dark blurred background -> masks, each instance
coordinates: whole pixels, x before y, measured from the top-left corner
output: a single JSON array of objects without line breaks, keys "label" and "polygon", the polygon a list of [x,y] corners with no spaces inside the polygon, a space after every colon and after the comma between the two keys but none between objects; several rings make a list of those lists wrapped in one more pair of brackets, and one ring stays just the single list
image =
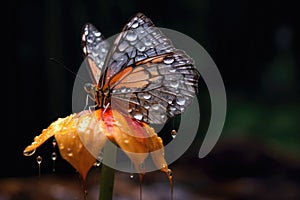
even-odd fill
[{"label": "dark blurred background", "polygon": [[[16,1],[10,0],[6,9],[10,12],[7,16],[8,26],[3,26],[3,31],[9,38],[2,38],[7,45],[3,45],[7,63],[4,67],[7,72],[3,75],[5,92],[2,97],[6,101],[3,106],[8,111],[4,114],[6,131],[2,131],[0,185],[0,199],[31,199],[25,194],[10,197],[5,191],[8,186],[7,180],[21,181],[31,177],[37,177],[38,169],[35,159],[37,154],[43,155],[42,175],[52,174],[52,162],[49,156],[53,150],[51,141],[42,146],[34,157],[24,157],[22,152],[44,128],[59,117],[64,117],[72,113],[72,91],[75,75],[83,59],[81,47],[81,27],[87,22],[92,22],[107,38],[119,32],[128,19],[138,12],[142,12],[152,20],[156,26],[172,29],[183,33],[194,39],[206,49],[217,65],[223,78],[228,98],[228,108],[225,126],[220,139],[211,153],[203,159],[199,159],[197,155],[208,124],[209,114],[209,100],[204,81],[200,80],[200,93],[199,98],[203,116],[196,140],[183,157],[171,165],[177,185],[195,195],[191,199],[247,199],[300,199],[300,114],[299,91],[300,77],[299,12],[296,6],[289,0],[260,1],[256,0],[248,1],[231,0],[227,1],[208,0],[136,1],[130,0],[120,1],[62,1],[54,0],[32,1]],[[59,157],[56,163],[57,174],[53,177],[63,177],[69,174],[74,175],[75,170]],[[50,61],[51,57],[65,66]],[[149,177],[148,184],[152,183]]]}]

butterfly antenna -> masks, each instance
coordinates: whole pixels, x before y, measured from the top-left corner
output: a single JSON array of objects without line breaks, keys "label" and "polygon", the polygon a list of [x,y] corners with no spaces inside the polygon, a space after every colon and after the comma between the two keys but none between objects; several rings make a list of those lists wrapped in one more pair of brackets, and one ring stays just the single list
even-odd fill
[{"label": "butterfly antenna", "polygon": [[49,60],[56,63],[60,65],[65,69],[74,75],[75,75],[75,78],[77,76],[82,82],[86,82],[83,77],[81,77],[76,73],[69,68],[61,62],[54,58],[50,58]]}]

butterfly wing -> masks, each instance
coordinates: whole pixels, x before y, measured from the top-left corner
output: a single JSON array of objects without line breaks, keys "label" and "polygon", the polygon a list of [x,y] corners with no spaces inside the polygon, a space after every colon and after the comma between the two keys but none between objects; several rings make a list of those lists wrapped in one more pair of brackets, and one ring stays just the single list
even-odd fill
[{"label": "butterfly wing", "polygon": [[197,91],[199,74],[194,66],[194,62],[185,52],[178,50],[173,46],[171,41],[157,28],[153,24],[145,15],[139,13],[130,20],[125,26],[122,33],[116,39],[108,55],[105,65],[104,73],[100,76],[99,87],[105,90],[110,88],[111,94],[111,106],[124,114],[130,115],[136,119],[148,123],[160,124],[165,122],[169,118],[182,113],[191,102]]},{"label": "butterfly wing", "polygon": [[85,56],[86,56],[88,63],[88,70],[93,83],[97,84],[100,78],[102,69],[104,65],[105,59],[109,51],[109,47],[110,47],[109,43],[105,40],[103,36],[92,24],[88,23],[83,27],[82,36],[82,48]]}]

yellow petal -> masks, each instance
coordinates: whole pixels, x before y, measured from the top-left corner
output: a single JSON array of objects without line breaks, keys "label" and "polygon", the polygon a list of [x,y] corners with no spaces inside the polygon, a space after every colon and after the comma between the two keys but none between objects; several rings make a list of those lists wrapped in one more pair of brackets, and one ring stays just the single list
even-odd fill
[{"label": "yellow petal", "polygon": [[110,138],[115,141],[115,142],[127,155],[131,159],[134,164],[136,169],[139,173],[143,173],[143,170],[147,169],[141,169],[140,166],[144,161],[150,153],[153,161],[157,168],[165,172],[168,170],[168,166],[165,160],[164,155],[164,148],[163,143],[161,138],[156,134],[154,129],[148,125],[144,123],[123,115],[115,110],[114,109],[113,114],[117,127],[114,128],[114,134],[111,135],[114,137]]},{"label": "yellow petal", "polygon": [[73,114],[65,118],[59,118],[54,122],[46,129],[44,129],[40,135],[35,137],[34,139],[34,143],[33,141],[32,144],[26,147],[23,153],[26,155],[28,153],[33,151],[41,145],[47,140],[55,134],[59,132],[61,132],[61,128],[63,124],[67,124],[73,119],[75,114]]},{"label": "yellow petal", "polygon": [[[45,142],[49,138],[54,135],[54,136],[57,141],[61,156],[66,160],[78,171],[84,181],[90,168],[92,167],[96,160],[91,154],[85,147],[82,142],[78,134],[79,132],[81,133],[90,128],[89,126],[91,121],[95,120],[92,114],[84,111],[78,114],[73,114],[69,116],[64,118],[60,118],[56,121],[51,124],[48,128],[43,131],[41,135],[36,137],[33,144],[25,148],[24,152],[29,152],[35,149]],[[82,129],[78,129],[79,126]],[[85,138],[85,136],[82,137]]]}]

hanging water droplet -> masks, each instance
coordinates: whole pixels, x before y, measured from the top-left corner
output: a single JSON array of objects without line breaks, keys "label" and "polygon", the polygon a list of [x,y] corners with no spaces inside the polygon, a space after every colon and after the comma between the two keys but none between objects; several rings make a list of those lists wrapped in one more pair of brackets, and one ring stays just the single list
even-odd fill
[{"label": "hanging water droplet", "polygon": [[137,36],[137,34],[133,31],[128,31],[126,37],[126,38],[128,41],[132,41],[136,40]]},{"label": "hanging water droplet", "polygon": [[171,135],[174,139],[176,137],[177,133],[177,131],[173,129],[171,132]]},{"label": "hanging water droplet", "polygon": [[174,62],[174,58],[172,57],[165,57],[163,61],[165,64],[172,64]]},{"label": "hanging water droplet", "polygon": [[132,172],[130,175],[130,179],[133,179],[134,178],[134,174]]},{"label": "hanging water droplet", "polygon": [[52,142],[53,147],[54,149],[57,143],[55,137]]},{"label": "hanging water droplet", "polygon": [[170,186],[171,200],[173,200],[173,179],[172,181],[173,177],[173,173],[171,169],[168,169],[166,173],[168,177]]},{"label": "hanging water droplet", "polygon": [[54,152],[51,154],[51,158],[54,162],[57,158],[57,156],[56,152]]},{"label": "hanging water droplet", "polygon": [[84,192],[83,196],[84,194],[84,200],[88,200],[87,199],[88,192],[87,189],[84,189],[83,194]]},{"label": "hanging water droplet", "polygon": [[101,165],[101,161],[97,160],[96,161],[93,165],[96,167],[99,167]]},{"label": "hanging water droplet", "polygon": [[24,151],[23,154],[25,156],[32,156],[36,151],[36,149],[35,149],[31,151]]},{"label": "hanging water droplet", "polygon": [[170,169],[168,169],[167,172],[167,174],[170,180],[173,176],[173,171]]},{"label": "hanging water droplet", "polygon": [[39,165],[40,165],[42,161],[42,157],[41,156],[37,156],[36,160]]}]

